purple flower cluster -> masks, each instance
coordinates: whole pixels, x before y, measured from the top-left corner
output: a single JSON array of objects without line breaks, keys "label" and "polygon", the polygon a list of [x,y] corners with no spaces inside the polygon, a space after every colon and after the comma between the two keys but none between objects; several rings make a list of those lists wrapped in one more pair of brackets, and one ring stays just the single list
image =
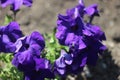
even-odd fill
[{"label": "purple flower cluster", "polygon": [[32,34],[28,36],[23,36],[23,35],[21,31],[18,23],[16,22],[11,22],[6,26],[4,26],[0,27],[0,52],[9,53],[15,53],[13,54],[14,56],[12,62],[12,63],[16,68],[24,73],[24,79],[27,80],[44,80],[44,78],[54,78],[54,73],[52,71],[52,64],[51,66],[50,61],[44,58],[42,58],[41,53],[44,48],[45,48],[45,41],[43,37],[39,32],[35,31]]},{"label": "purple flower cluster", "polygon": [[[13,54],[14,56],[12,60],[12,63],[16,68],[24,73],[24,79],[27,80],[44,80],[44,78],[54,78],[54,73],[52,71],[52,64],[51,66],[50,61],[44,58],[42,58],[41,53],[42,51],[45,47],[45,42],[43,37],[39,32],[35,31],[30,35],[28,36],[23,36],[22,32],[21,31],[18,23],[16,22],[10,22],[9,25],[0,27],[0,52],[9,53],[15,53]],[[32,0],[0,0],[0,6],[5,7],[8,5],[12,5],[12,9],[15,11],[19,10],[20,6],[23,4],[29,7],[32,5]]]},{"label": "purple flower cluster", "polygon": [[54,78],[54,74],[51,71],[51,65],[49,61],[47,59],[41,58],[40,54],[41,54],[40,52],[44,49],[45,45],[44,39],[40,33],[35,31],[35,33],[34,31],[31,35],[24,37],[20,38],[15,42],[16,48],[15,54],[13,60],[12,59],[12,64],[18,68],[19,70],[23,72],[25,76],[25,80],[44,80],[44,78]]},{"label": "purple flower cluster", "polygon": [[0,0],[0,6],[4,8],[5,7],[9,5],[11,5],[12,9],[15,11],[19,10],[20,8],[20,6],[24,5],[30,7],[31,6],[33,1],[31,0]]},{"label": "purple flower cluster", "polygon": [[[99,12],[97,8],[97,4],[94,4],[88,7],[85,7],[83,0],[79,0],[79,4],[73,8],[66,11],[66,15],[63,15],[59,14],[58,16],[56,37],[61,45],[67,46],[69,47],[69,51],[67,51],[61,50],[61,53],[59,58],[55,60],[54,65],[55,66],[51,65],[49,60],[42,56],[42,51],[44,50],[45,46],[45,41],[43,37],[40,33],[36,31],[32,32],[29,36],[23,36],[18,23],[16,22],[11,22],[6,26],[4,26],[0,27],[0,52],[9,53],[14,53],[14,58],[13,56],[12,64],[17,68],[24,73],[24,79],[27,80],[44,80],[44,78],[54,78],[56,74],[60,74],[62,78],[68,74],[76,74],[82,71],[85,65],[95,65],[98,58],[106,48],[102,43],[103,40],[107,40],[104,33],[99,26],[91,24],[95,16],[99,16]],[[0,0],[0,6],[5,7],[8,5],[11,5],[13,10],[15,11],[19,10],[19,9],[21,5],[25,5],[29,7],[32,5],[32,0]],[[85,22],[83,17],[87,15],[89,17],[89,21]]]},{"label": "purple flower cluster", "polygon": [[[79,0],[79,5],[71,9],[67,10],[66,14],[65,16],[60,14],[58,16],[57,24],[57,28],[56,37],[61,45],[69,46],[69,52],[61,52],[61,56],[57,59],[55,63],[56,65],[56,72],[61,75],[67,75],[65,74],[70,73],[79,72],[86,64],[95,65],[98,58],[98,55],[101,55],[104,50],[106,50],[106,46],[104,46],[101,42],[106,39],[104,32],[101,30],[99,26],[95,25],[92,24],[92,23],[94,16],[99,16],[99,11],[97,10],[97,6],[98,5],[94,4],[88,7],[85,7],[83,0]],[[90,20],[87,22],[84,21],[84,16],[87,15],[90,17]]]}]

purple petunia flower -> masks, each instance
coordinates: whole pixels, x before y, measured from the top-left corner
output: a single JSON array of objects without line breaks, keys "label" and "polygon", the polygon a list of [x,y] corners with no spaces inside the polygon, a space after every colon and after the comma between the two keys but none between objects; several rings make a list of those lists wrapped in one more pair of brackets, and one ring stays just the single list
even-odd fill
[{"label": "purple petunia flower", "polygon": [[52,73],[51,66],[50,62],[48,60],[41,58],[34,58],[35,64],[36,64],[35,69],[34,71],[30,72],[29,71],[24,73],[25,75],[25,80],[44,80],[44,78],[50,78],[48,79],[54,78],[54,74]]},{"label": "purple petunia flower", "polygon": [[66,72],[66,67],[67,65],[71,65],[73,61],[72,55],[71,54],[67,54],[63,49],[61,52],[61,55],[55,62],[56,71],[61,75],[64,75]]},{"label": "purple petunia flower", "polygon": [[16,48],[15,54],[13,60],[12,59],[12,64],[17,67],[21,72],[22,70],[25,76],[25,80],[44,80],[44,78],[54,78],[54,74],[51,71],[51,66],[49,61],[45,59],[40,57],[41,51],[44,49],[45,45],[44,39],[40,33],[35,31],[30,35],[25,37],[20,38],[15,42]]},{"label": "purple petunia flower", "polygon": [[[82,71],[83,67],[86,65],[87,61],[87,57],[86,56],[88,55],[84,54],[79,54],[80,53],[80,51],[76,51],[76,52],[75,51],[71,49],[67,54],[65,51],[61,51],[61,55],[55,62],[55,70],[54,70],[56,74],[62,75],[62,77],[66,76],[68,74],[76,74]],[[77,56],[75,56],[73,55],[76,53],[78,54]]]},{"label": "purple petunia flower", "polygon": [[[22,69],[26,68],[29,69],[29,66],[32,64],[32,65],[33,67],[33,60],[34,62],[33,56],[38,56],[39,57],[40,56],[40,52],[44,49],[45,45],[44,39],[41,34],[37,32],[33,32],[30,36],[23,37],[18,39],[15,43],[16,48],[15,55],[13,56],[15,56],[13,60],[13,64],[17,67],[19,67],[19,64],[27,64],[28,62],[28,64],[31,63],[30,65],[26,65],[28,66],[28,68],[26,67],[22,68]],[[30,68],[32,69],[34,68]]]},{"label": "purple petunia flower", "polygon": [[[57,28],[56,37],[61,45],[69,46],[69,52],[61,52],[61,56],[55,61],[55,70],[58,74],[62,75],[66,75],[70,73],[75,73],[75,74],[81,71],[86,64],[91,65],[95,65],[100,54],[101,55],[103,54],[101,53],[107,49],[102,43],[103,40],[106,40],[105,33],[101,30],[99,26],[95,25],[94,25],[91,23],[93,19],[94,16],[98,16],[99,15],[99,11],[97,9],[97,5],[95,4],[90,6],[86,8],[85,7],[83,0],[79,0],[79,5],[71,9],[67,10],[67,12],[65,16],[59,14],[58,17],[57,24]],[[90,20],[89,22],[85,22],[84,19],[84,17],[86,14],[90,16]],[[67,59],[70,64],[66,63],[66,61]]]},{"label": "purple petunia flower", "polygon": [[[66,16],[60,15],[58,15],[57,28],[56,37],[59,41],[60,44],[65,45],[70,47],[73,46],[76,48],[81,49],[83,49],[87,47],[86,38],[86,36],[90,36],[92,38],[102,41],[102,40],[106,40],[104,33],[98,26],[93,25],[90,23],[86,23],[81,15],[84,15],[84,12],[83,14],[81,13],[80,12],[79,14],[80,8],[82,12],[83,9],[78,7],[78,6],[76,7],[71,9],[67,11],[67,15]],[[90,9],[90,10],[94,8],[97,5],[93,6],[92,6],[86,10]],[[93,15],[98,13],[94,13],[96,12],[94,10],[91,15],[91,16]]]},{"label": "purple petunia flower", "polygon": [[40,33],[35,31],[29,36],[23,37],[18,39],[15,43],[16,47],[16,49],[15,53],[21,52],[28,51],[28,54],[30,51],[34,51],[33,54],[36,55],[40,55],[40,52],[44,49],[45,45],[44,39]]},{"label": "purple petunia flower", "polygon": [[84,28],[85,30],[85,24],[84,24],[82,19],[79,15],[78,10],[79,9],[75,8],[76,9],[72,15],[73,16],[66,15],[68,16],[65,16],[59,15],[58,18],[57,26],[58,24],[57,29],[57,31],[56,36],[60,43],[60,44],[65,45],[70,47],[73,46],[77,48],[82,49],[86,47],[86,45],[83,39],[84,38],[83,33]]},{"label": "purple petunia flower", "polygon": [[73,47],[72,46],[69,50],[69,52],[61,51],[61,55],[57,60],[56,58],[55,65],[55,70],[54,70],[56,74],[62,75],[63,77],[67,75],[68,74],[77,74],[82,71],[85,65],[96,65],[97,60],[99,55],[102,55],[102,53],[105,49],[106,51],[106,46],[105,46],[96,40],[94,40],[88,39],[88,43],[90,40],[91,44],[90,42],[89,44],[86,48],[81,50],[77,49],[76,49]]},{"label": "purple petunia flower", "polygon": [[12,5],[12,9],[15,11],[20,9],[20,6],[25,5],[29,7],[32,5],[32,0],[0,0],[0,4],[3,8],[7,6],[8,5]]},{"label": "purple petunia flower", "polygon": [[19,53],[15,54],[15,55],[12,61],[12,64],[18,68],[18,69],[24,73],[25,79],[26,80],[35,80],[33,79],[38,80],[44,80],[44,78],[54,78],[54,74],[52,73],[51,66],[50,62],[48,60],[38,57],[32,55],[32,53],[24,53],[20,54],[22,53]]},{"label": "purple petunia flower", "polygon": [[4,53],[13,52],[15,51],[15,45],[14,44],[17,39],[23,36],[22,32],[20,30],[19,24],[16,22],[11,22],[6,26],[4,26],[0,27],[0,46],[1,44],[0,48],[0,52],[6,52]]}]

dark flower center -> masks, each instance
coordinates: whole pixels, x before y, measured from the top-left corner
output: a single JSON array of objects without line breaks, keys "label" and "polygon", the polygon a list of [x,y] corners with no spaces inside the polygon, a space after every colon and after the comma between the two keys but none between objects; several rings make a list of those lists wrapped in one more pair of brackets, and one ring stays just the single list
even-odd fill
[{"label": "dark flower center", "polygon": [[0,31],[0,38],[3,34],[2,31],[1,33]]},{"label": "dark flower center", "polygon": [[71,27],[72,31],[77,31],[78,30],[78,26],[76,25]]},{"label": "dark flower center", "polygon": [[24,46],[27,50],[29,48],[29,44],[25,44]]}]

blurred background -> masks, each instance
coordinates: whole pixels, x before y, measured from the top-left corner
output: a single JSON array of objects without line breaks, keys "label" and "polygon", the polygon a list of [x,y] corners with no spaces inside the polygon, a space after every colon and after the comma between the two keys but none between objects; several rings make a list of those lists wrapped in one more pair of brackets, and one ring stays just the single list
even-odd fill
[{"label": "blurred background", "polygon": [[[100,11],[100,17],[95,17],[94,21],[92,22],[95,24],[101,26],[102,30],[105,32],[107,39],[108,40],[103,43],[108,47],[108,49],[104,54],[98,61],[97,65],[94,67],[88,66],[90,71],[90,75],[85,74],[87,73],[83,73],[87,76],[83,79],[86,80],[120,80],[120,0],[84,0],[86,6],[96,3],[98,4],[98,7]],[[71,8],[78,4],[78,0],[33,0],[33,5],[30,9],[24,6],[23,5],[20,11],[17,15],[17,21],[20,23],[21,27],[22,31],[23,29],[24,34],[29,34],[33,31],[35,30],[40,32],[43,33],[51,33],[53,29],[56,25],[57,16],[60,12],[60,14],[65,14],[66,10],[67,9]],[[4,21],[5,14],[12,15],[12,13],[13,12],[9,11],[9,7],[5,9],[0,9],[0,25],[1,27]],[[74,78],[71,78],[71,80],[74,80]],[[79,80],[79,78],[75,79],[78,80]]]}]

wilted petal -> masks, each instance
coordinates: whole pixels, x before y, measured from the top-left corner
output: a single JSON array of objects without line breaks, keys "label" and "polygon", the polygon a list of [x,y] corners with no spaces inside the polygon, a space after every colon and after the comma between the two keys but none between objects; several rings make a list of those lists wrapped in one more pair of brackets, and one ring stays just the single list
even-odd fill
[{"label": "wilted petal", "polygon": [[29,7],[31,7],[33,2],[32,0],[23,0],[23,4]]},{"label": "wilted petal", "polygon": [[98,16],[99,15],[99,11],[97,9],[97,4],[94,4],[84,9],[85,13],[89,15],[89,16],[96,15]]},{"label": "wilted petal", "polygon": [[13,3],[13,0],[0,0],[0,4],[3,8]]}]

